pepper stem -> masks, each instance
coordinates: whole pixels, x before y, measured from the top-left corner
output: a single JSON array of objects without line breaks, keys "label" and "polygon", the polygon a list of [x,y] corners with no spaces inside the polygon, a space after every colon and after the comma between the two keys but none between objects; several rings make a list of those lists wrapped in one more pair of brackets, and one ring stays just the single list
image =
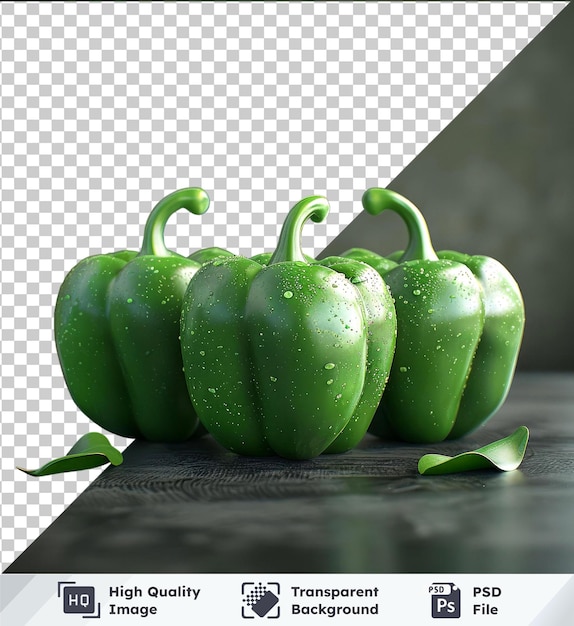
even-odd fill
[{"label": "pepper stem", "polygon": [[302,230],[305,223],[309,218],[314,222],[318,223],[323,221],[328,213],[329,209],[329,205],[327,199],[321,196],[311,196],[300,201],[291,209],[285,220],[279,236],[277,247],[270,260],[269,265],[275,263],[287,261],[291,262],[296,261],[307,263],[301,244]]},{"label": "pepper stem", "polygon": [[381,188],[370,188],[363,194],[362,203],[365,210],[372,215],[377,215],[385,210],[391,210],[398,214],[403,220],[407,228],[409,240],[406,249],[400,258],[399,263],[411,260],[437,260],[438,258],[432,244],[427,224],[420,210],[411,202],[400,194],[389,189]]},{"label": "pepper stem", "polygon": [[164,232],[167,221],[171,215],[182,207],[194,214],[200,215],[206,212],[210,203],[207,193],[201,188],[193,187],[178,190],[168,195],[158,202],[151,212],[146,222],[141,250],[139,256],[147,255],[162,256],[172,256],[176,254],[165,247]]}]

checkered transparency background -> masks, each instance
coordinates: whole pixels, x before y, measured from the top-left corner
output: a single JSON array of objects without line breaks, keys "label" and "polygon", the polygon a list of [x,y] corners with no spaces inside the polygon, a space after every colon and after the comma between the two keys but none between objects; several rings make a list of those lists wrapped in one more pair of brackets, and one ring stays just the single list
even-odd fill
[{"label": "checkered transparency background", "polygon": [[[362,192],[369,186],[386,184],[401,171],[474,96],[567,4],[563,2],[536,3],[238,2],[213,3],[157,2],[4,3],[0,4],[1,119],[0,184],[1,210],[1,486],[1,568],[10,564],[99,473],[100,469],[36,479],[17,471],[15,466],[35,467],[66,452],[84,432],[101,430],[76,408],[65,387],[53,342],[52,318],[56,295],[66,273],[83,257],[101,252],[139,248],[145,220],[152,206],[167,193],[185,186],[202,186],[213,200],[210,210],[200,218],[182,212],[173,217],[166,231],[168,245],[183,254],[214,244],[248,256],[273,247],[286,211],[298,200],[312,194],[326,195],[332,207],[325,224],[308,224],[302,241],[308,254],[318,253],[358,214]],[[111,435],[110,440],[122,450],[130,441]]]}]

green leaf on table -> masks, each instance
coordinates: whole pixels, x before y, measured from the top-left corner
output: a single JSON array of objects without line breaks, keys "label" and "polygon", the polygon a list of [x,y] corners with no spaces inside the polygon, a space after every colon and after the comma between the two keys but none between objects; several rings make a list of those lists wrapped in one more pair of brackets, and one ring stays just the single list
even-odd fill
[{"label": "green leaf on table", "polygon": [[32,470],[17,467],[22,471],[32,476],[42,476],[59,473],[89,469],[108,463],[115,465],[120,465],[123,461],[123,456],[121,452],[111,445],[108,439],[103,434],[95,432],[83,435],[69,451],[67,455],[50,461],[38,469]]},{"label": "green leaf on table", "polygon": [[436,454],[428,454],[421,457],[418,463],[418,472],[423,475],[436,475],[494,468],[503,471],[510,471],[518,468],[522,461],[525,453],[529,437],[529,429],[525,426],[521,426],[510,435],[473,451],[465,452],[453,457]]}]

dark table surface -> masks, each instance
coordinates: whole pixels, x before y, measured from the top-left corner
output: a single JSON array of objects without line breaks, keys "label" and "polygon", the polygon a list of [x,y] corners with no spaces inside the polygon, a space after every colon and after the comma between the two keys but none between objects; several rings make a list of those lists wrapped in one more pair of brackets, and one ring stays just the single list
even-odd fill
[{"label": "dark table surface", "polygon": [[[343,455],[325,455],[310,461],[297,462],[274,458],[262,459],[244,458],[225,451],[208,437],[196,442],[174,445],[133,442],[125,452],[124,465],[107,468],[77,500],[7,569],[7,573],[79,572],[142,573],[210,572],[425,573],[570,573],[574,572],[574,374],[518,374],[504,407],[485,427],[461,440],[424,446],[384,443],[368,435],[357,449]],[[513,472],[478,471],[446,476],[424,477],[417,474],[417,461],[424,453],[435,452],[452,455],[475,448],[511,433],[519,424],[530,427],[531,437],[522,466]]]}]

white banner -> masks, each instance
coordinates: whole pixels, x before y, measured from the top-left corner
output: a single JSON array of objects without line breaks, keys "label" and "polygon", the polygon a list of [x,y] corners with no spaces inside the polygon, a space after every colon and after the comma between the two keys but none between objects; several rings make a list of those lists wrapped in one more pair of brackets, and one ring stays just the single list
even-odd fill
[{"label": "white banner", "polygon": [[0,621],[4,626],[86,626],[85,620],[95,620],[98,625],[160,624],[164,625],[221,624],[228,626],[256,624],[274,620],[277,625],[334,624],[357,626],[364,624],[415,624],[422,626],[448,620],[457,625],[508,624],[543,626],[562,626],[570,622],[574,606],[574,576],[549,574],[534,575],[466,574],[356,574],[149,574],[141,575],[73,574],[5,574],[0,577],[1,590]]}]

